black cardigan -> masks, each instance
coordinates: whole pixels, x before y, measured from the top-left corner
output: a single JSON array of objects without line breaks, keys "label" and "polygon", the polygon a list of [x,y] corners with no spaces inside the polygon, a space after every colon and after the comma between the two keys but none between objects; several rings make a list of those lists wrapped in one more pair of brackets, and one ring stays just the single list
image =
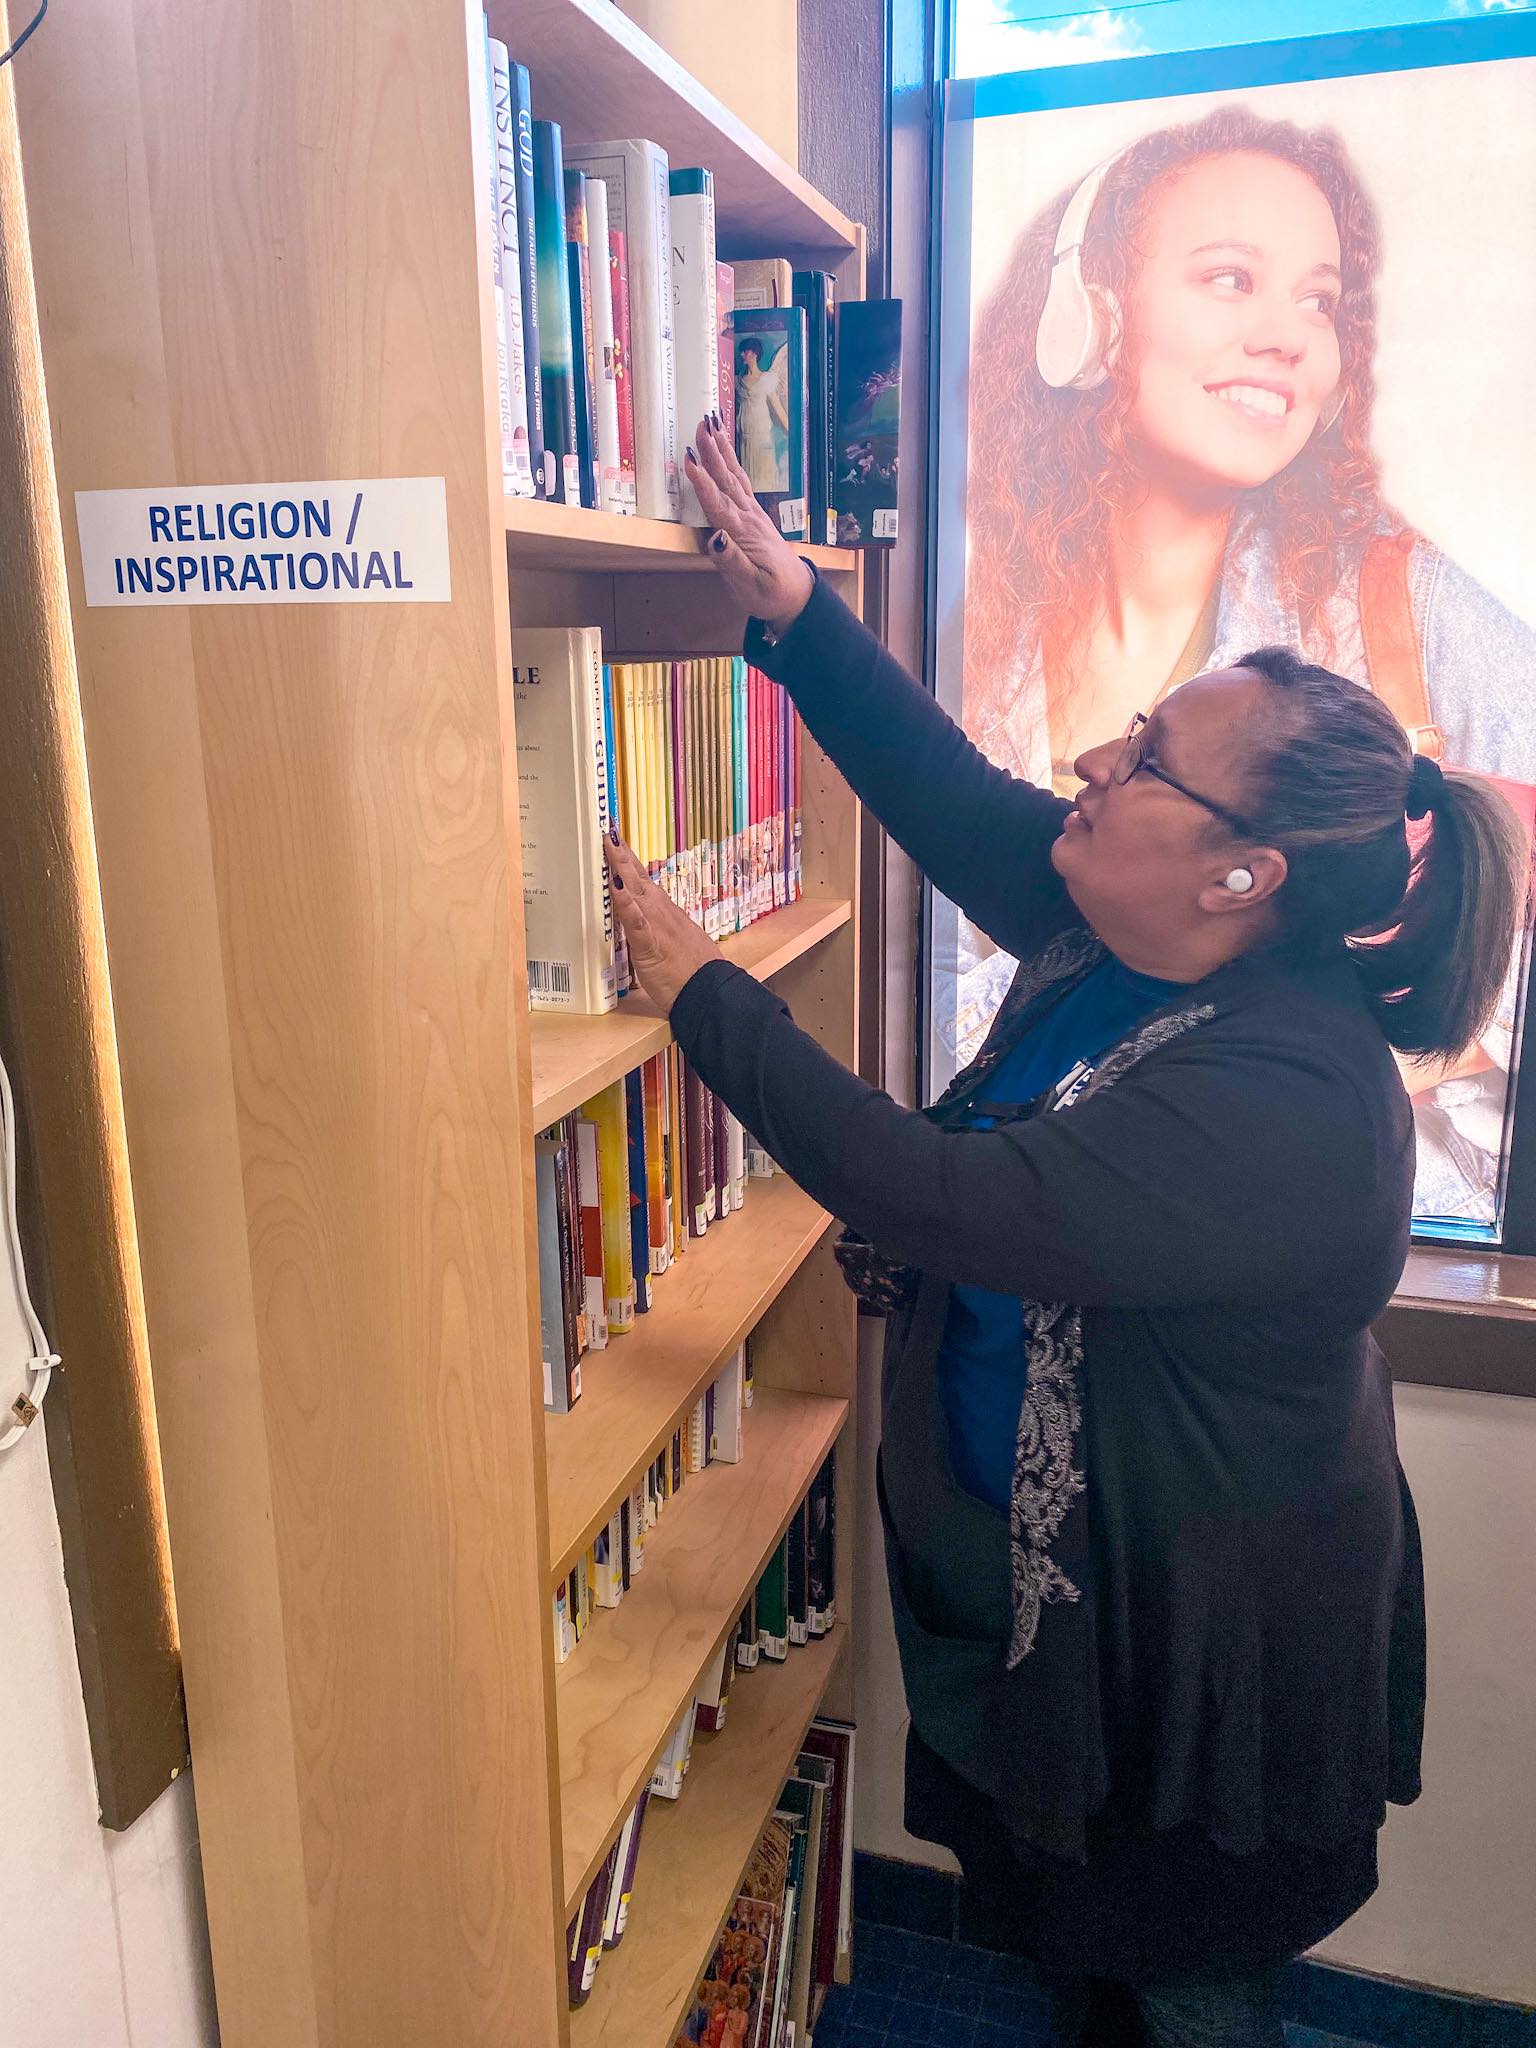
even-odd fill
[{"label": "black cardigan", "polygon": [[[1396,1458],[1389,1379],[1369,1333],[1405,1262],[1413,1169],[1412,1117],[1390,1054],[1346,955],[1304,965],[1248,958],[1201,983],[1191,1021],[1105,1089],[1064,1112],[985,1131],[949,1131],[858,1079],[798,1030],[779,998],[725,961],[701,968],[673,1005],[672,1026],[687,1057],[788,1173],[864,1238],[922,1272],[922,1287],[888,1329],[882,1474],[894,1599],[915,1723],[927,1742],[995,1800],[1019,1839],[1080,1856],[1087,1817],[1107,1809],[1160,1828],[1193,1821],[1234,1854],[1276,1837],[1322,1844],[1379,1824],[1386,1801],[1416,1796],[1423,1693],[1422,1587],[1412,1509]],[[749,628],[748,655],[787,685],[810,731],[932,882],[1026,967],[1049,949],[1090,943],[1049,859],[1067,806],[993,767],[823,585],[779,644]],[[1008,1526],[953,1484],[938,1423],[933,1367],[953,1282],[1018,1294],[1072,1338],[1061,1368],[1070,1425],[1039,1622],[1025,1655],[1006,1665]],[[1009,1004],[981,1059],[950,1093],[959,1100],[1029,1026],[1029,1005]],[[957,1557],[999,1582],[967,1607]],[[1015,1489],[1014,1572],[1029,1501]]]}]

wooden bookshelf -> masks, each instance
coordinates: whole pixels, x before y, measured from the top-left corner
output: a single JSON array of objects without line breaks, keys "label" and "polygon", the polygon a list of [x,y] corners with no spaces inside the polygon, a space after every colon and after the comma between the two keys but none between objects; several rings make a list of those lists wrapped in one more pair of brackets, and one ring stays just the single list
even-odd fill
[{"label": "wooden bookshelf", "polygon": [[823,1640],[792,1650],[787,1662],[736,1676],[723,1730],[697,1738],[692,1762],[678,1802],[651,1801],[642,1834],[628,1931],[619,1948],[603,1959],[590,2000],[571,2017],[571,2048],[629,2048],[636,2042],[671,2045],[733,1901],[744,1869],[850,1639],[841,1625]]},{"label": "wooden bookshelf", "polygon": [[557,1584],[587,1547],[636,1477],[642,1474],[725,1363],[825,1235],[832,1219],[788,1178],[777,1176],[749,1182],[746,1207],[697,1241],[671,1271],[653,1282],[653,1308],[627,1333],[583,1361],[583,1395],[568,1415],[546,1415],[545,1432],[551,1582]]},{"label": "wooden bookshelf", "polygon": [[[504,499],[481,103],[472,80],[480,10],[346,0],[288,12],[278,47],[267,0],[122,0],[56,11],[4,82],[16,94],[51,443],[62,525],[111,990],[101,1043],[116,1035],[187,1703],[220,2034],[225,2048],[407,2048],[429,2039],[560,2048],[600,2039],[664,2048],[805,1726],[828,1684],[846,1713],[854,1583],[851,1456],[839,1462],[836,1636],[743,1679],[721,1737],[701,1741],[683,1801],[648,1820],[630,1933],[582,2014],[568,2014],[563,1940],[569,1912],[822,1460],[855,1401],[856,1312],[828,1254],[826,1214],[785,1180],[763,1182],[662,1280],[644,1326],[592,1358],[572,1417],[542,1412],[534,1134],[666,1045],[669,1027],[641,998],[598,1020],[527,1014],[510,638],[522,624],[598,624],[609,654],[640,659],[739,652],[743,624],[690,529]],[[452,582],[447,601],[113,607],[85,603],[74,493],[333,479],[441,478]],[[491,0],[489,15],[571,144],[638,134],[713,172],[721,256],[781,255],[833,271],[843,299],[863,292],[864,235],[605,0]],[[726,945],[837,1059],[856,1059],[859,819],[854,795],[808,739],[802,741],[804,897]],[[557,1672],[550,1587],[744,1335],[759,1338],[743,1463],[693,1474],[651,1535],[644,1571]],[[857,606],[862,558],[813,548],[820,569]]]},{"label": "wooden bookshelf", "polygon": [[847,1418],[846,1401],[770,1391],[759,1394],[747,1418],[746,1452],[740,1464],[714,1464],[688,1479],[646,1539],[644,1568],[619,1608],[596,1615],[587,1634],[557,1675],[556,1691],[561,1785],[565,1906],[568,1919],[615,1836],[720,1642],[735,1623],[758,1577]]},{"label": "wooden bookshelf", "polygon": [[[669,1024],[643,995],[625,998],[614,1011],[598,1017],[535,1013],[530,1020],[533,1085],[533,1120],[536,1130],[547,1127],[671,1043]],[[767,981],[850,923],[852,912],[850,901],[806,898],[770,915],[722,944],[724,955],[759,980]]]},{"label": "wooden bookshelf", "polygon": [[[713,573],[703,530],[691,526],[509,496],[503,502],[511,572],[540,570]],[[825,572],[848,573],[857,565],[853,550],[806,545],[800,551]]]},{"label": "wooden bookshelf", "polygon": [[561,122],[573,145],[642,134],[664,147],[673,165],[703,165],[714,172],[718,236],[728,257],[799,253],[836,259],[853,250],[859,229],[662,50],[610,0],[491,0],[488,10],[495,32],[532,72],[536,115]]}]

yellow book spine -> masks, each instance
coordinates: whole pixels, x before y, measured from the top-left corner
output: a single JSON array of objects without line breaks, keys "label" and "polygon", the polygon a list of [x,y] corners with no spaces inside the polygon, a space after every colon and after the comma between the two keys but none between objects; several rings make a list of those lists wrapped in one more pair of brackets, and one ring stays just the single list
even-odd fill
[{"label": "yellow book spine", "polygon": [[598,1133],[598,1165],[602,1231],[604,1285],[610,1336],[633,1328],[636,1300],[632,1256],[627,1117],[624,1081],[619,1080],[583,1104],[581,1114],[596,1124]]},{"label": "yellow book spine", "polygon": [[661,706],[660,726],[661,746],[659,766],[660,782],[659,800],[662,823],[667,893],[676,901],[681,901],[681,880],[674,794],[674,749],[676,742],[671,681],[672,663],[658,664],[658,683]]},{"label": "yellow book spine", "polygon": [[623,778],[621,786],[622,830],[627,843],[637,852],[640,827],[638,791],[638,739],[635,700],[636,677],[633,663],[624,663],[616,667],[615,676],[622,727],[621,759]]}]

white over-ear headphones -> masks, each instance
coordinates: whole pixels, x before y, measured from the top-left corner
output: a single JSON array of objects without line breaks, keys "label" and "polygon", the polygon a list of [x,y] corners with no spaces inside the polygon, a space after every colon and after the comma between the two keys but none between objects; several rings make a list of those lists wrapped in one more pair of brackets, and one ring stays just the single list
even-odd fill
[{"label": "white over-ear headphones", "polygon": [[1234,869],[1224,878],[1224,887],[1233,894],[1241,896],[1251,892],[1255,885],[1255,879],[1250,869],[1239,867]]},{"label": "white over-ear headphones", "polygon": [[[1106,176],[1128,151],[1120,151],[1091,170],[1075,190],[1065,208],[1057,232],[1048,289],[1036,336],[1036,361],[1041,378],[1050,388],[1088,390],[1100,385],[1109,374],[1122,334],[1121,308],[1113,291],[1088,284],[1082,275],[1081,256],[1092,213]],[[1314,433],[1326,433],[1340,417],[1346,403],[1341,383],[1317,422]]]},{"label": "white over-ear headphones", "polygon": [[1080,254],[1096,200],[1107,174],[1126,152],[1121,151],[1092,170],[1069,199],[1057,231],[1049,286],[1036,337],[1036,361],[1042,380],[1052,388],[1092,389],[1106,378],[1120,335],[1119,308],[1113,294],[1084,282]]}]

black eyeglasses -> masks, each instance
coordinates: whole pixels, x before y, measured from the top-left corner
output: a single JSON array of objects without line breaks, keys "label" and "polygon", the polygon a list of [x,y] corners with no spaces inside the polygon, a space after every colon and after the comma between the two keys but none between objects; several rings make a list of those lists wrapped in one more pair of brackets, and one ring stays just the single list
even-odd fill
[{"label": "black eyeglasses", "polygon": [[1149,754],[1143,736],[1150,722],[1148,713],[1137,713],[1127,729],[1121,754],[1111,773],[1111,781],[1118,786],[1126,786],[1137,774],[1146,774],[1204,809],[1229,827],[1237,837],[1254,839],[1262,836],[1252,822],[1235,811],[1192,789],[1163,769]]}]

